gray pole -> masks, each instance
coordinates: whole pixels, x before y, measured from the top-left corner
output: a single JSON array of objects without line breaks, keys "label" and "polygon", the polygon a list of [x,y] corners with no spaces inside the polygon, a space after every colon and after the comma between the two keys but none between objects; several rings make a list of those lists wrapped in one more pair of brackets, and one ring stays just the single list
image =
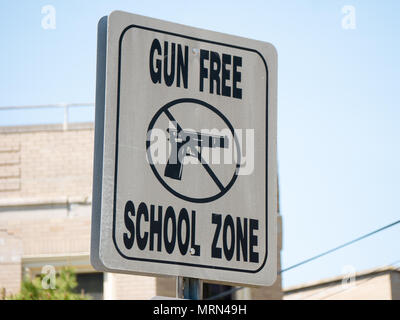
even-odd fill
[{"label": "gray pole", "polygon": [[176,284],[176,296],[177,298],[194,300],[202,300],[203,296],[203,281],[199,279],[184,277],[177,277]]}]

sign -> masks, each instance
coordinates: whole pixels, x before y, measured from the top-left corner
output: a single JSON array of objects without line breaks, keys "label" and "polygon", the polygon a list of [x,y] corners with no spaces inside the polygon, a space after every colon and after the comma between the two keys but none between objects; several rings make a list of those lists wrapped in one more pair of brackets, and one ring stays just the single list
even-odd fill
[{"label": "sign", "polygon": [[270,285],[276,280],[277,266],[277,239],[276,222],[277,200],[276,133],[277,53],[271,44],[185,26],[117,11],[100,20],[98,32],[97,78],[91,262],[96,269],[104,271],[153,275],[182,276],[229,283],[256,285]]}]

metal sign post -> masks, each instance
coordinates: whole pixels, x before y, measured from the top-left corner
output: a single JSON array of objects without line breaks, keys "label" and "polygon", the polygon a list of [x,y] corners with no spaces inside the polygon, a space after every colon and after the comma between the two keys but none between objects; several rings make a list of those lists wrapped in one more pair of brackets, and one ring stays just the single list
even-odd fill
[{"label": "metal sign post", "polygon": [[198,300],[202,300],[203,298],[203,281],[199,279],[178,276],[176,279],[176,297],[182,299]]}]

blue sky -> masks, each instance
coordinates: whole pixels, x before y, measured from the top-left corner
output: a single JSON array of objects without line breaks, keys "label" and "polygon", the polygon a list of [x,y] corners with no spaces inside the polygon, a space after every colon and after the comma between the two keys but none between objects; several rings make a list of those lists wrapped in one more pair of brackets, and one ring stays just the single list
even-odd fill
[{"label": "blue sky", "polygon": [[[0,34],[3,44],[0,53],[0,106],[44,104],[66,102],[94,102],[95,88],[96,31],[99,18],[117,9],[188,25],[237,35],[273,43],[278,51],[278,156],[282,215],[284,220],[282,262],[286,267],[389,223],[399,219],[400,161],[399,141],[400,131],[399,77],[400,73],[400,1],[319,1],[315,0],[281,1],[203,1],[199,2],[177,1],[124,1],[120,0],[76,1],[7,0],[0,3]],[[341,274],[343,266],[352,265],[357,270],[382,266],[400,259],[400,225],[347,248],[283,274],[284,287]],[[0,125],[62,121],[62,110],[33,112],[0,112]],[[42,6],[52,4],[56,10],[56,30],[44,30],[41,26]],[[356,10],[356,30],[342,29],[343,5],[353,5]],[[93,112],[82,110],[71,114],[72,120],[81,121],[91,119]]]}]

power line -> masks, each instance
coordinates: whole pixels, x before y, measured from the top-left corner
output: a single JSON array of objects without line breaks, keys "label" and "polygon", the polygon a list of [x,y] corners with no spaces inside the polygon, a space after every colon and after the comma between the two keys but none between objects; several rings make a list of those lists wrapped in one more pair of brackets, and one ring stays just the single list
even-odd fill
[{"label": "power line", "polygon": [[[371,232],[340,245],[324,252],[295,264],[287,268],[281,270],[277,273],[282,275],[282,273],[290,270],[305,264],[312,261],[336,251],[373,235],[379,232],[387,229],[396,225],[400,223],[400,219],[390,224],[384,226]],[[205,300],[213,300],[221,298],[236,292],[246,287],[236,287],[208,298]]]},{"label": "power line", "polygon": [[333,252],[350,245],[361,240],[362,240],[379,232],[394,226],[400,223],[400,220],[397,220],[397,221],[375,230],[362,236],[338,246],[334,248],[317,255],[302,261],[280,271],[280,273],[281,273],[285,272],[300,266],[317,259],[328,254]]}]

